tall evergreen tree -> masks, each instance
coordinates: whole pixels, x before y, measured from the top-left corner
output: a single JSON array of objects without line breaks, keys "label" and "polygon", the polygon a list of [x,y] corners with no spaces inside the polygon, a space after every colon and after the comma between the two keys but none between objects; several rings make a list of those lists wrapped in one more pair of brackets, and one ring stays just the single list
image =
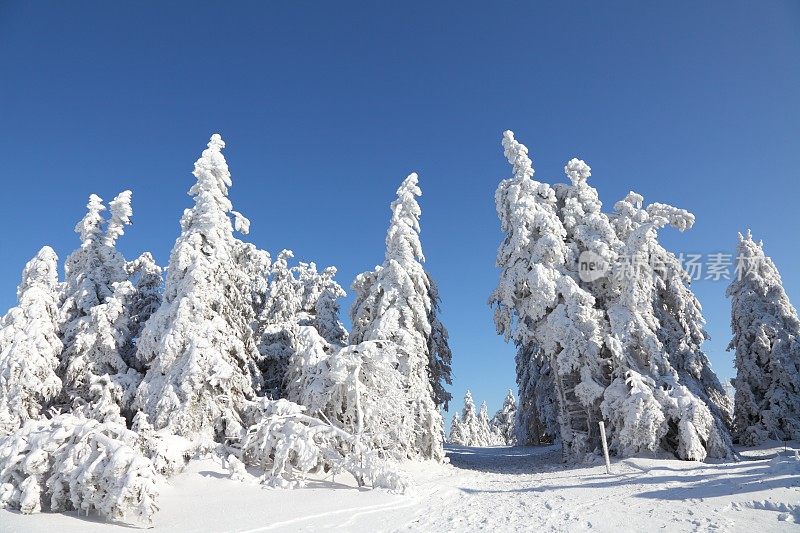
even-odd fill
[{"label": "tall evergreen tree", "polygon": [[731,321],[733,336],[728,349],[735,351],[736,377],[733,381],[735,389],[735,434],[740,443],[748,445],[760,444],[769,439],[783,440],[800,439],[800,321],[782,286],[782,279],[773,261],[764,254],[763,243],[754,241],[749,231],[744,237],[740,234],[737,249],[737,273],[726,292],[732,303]]},{"label": "tall evergreen tree", "polygon": [[263,369],[265,391],[275,399],[285,397],[286,378],[290,359],[298,352],[299,316],[302,309],[302,285],[294,277],[287,261],[293,257],[292,250],[283,250],[278,255],[271,267],[270,277],[265,298],[265,305],[258,318],[257,334]]},{"label": "tall evergreen tree", "polygon": [[246,407],[261,386],[261,375],[257,365],[260,359],[251,326],[254,318],[251,277],[244,265],[238,262],[246,245],[233,236],[233,215],[237,231],[246,232],[250,223],[233,209],[227,193],[232,179],[222,151],[225,145],[219,134],[214,134],[195,165],[193,173],[197,180],[188,193],[194,198],[194,206],[184,212],[181,222],[182,231],[171,252],[162,304],[147,322],[138,344],[137,358],[150,366],[136,394],[136,404],[147,416],[156,429],[167,428],[174,433],[207,441],[214,438],[239,437],[243,425],[249,423]]},{"label": "tall evergreen tree", "polygon": [[450,397],[443,387],[443,383],[450,383],[450,353],[447,343],[446,331],[436,317],[436,291],[422,265],[424,258],[419,237],[421,209],[415,198],[421,194],[416,173],[406,178],[397,191],[397,198],[391,205],[392,217],[386,239],[386,253],[384,263],[373,271],[359,275],[353,285],[356,295],[351,312],[353,327],[350,337],[351,345],[370,340],[389,340],[395,342],[406,354],[401,359],[401,371],[408,378],[415,404],[412,410],[418,415],[417,425],[420,429],[418,451],[423,457],[439,459],[443,457],[442,439],[443,422],[437,406],[446,404]]},{"label": "tall evergreen tree", "polygon": [[[116,241],[124,232],[124,226],[130,224],[131,206],[131,192],[123,191],[110,204],[111,217],[107,220],[100,214],[106,209],[101,198],[94,194],[90,196],[86,214],[74,229],[81,237],[81,247],[72,252],[66,261],[63,305],[61,309],[61,334],[64,345],[59,372],[63,382],[61,401],[65,404],[91,405],[104,402],[111,396],[123,412],[127,412],[140,377],[138,373],[128,365],[124,351],[130,340],[128,304],[135,290],[128,278],[127,263],[122,255],[115,247]],[[104,421],[106,416],[119,421],[119,412],[102,410],[98,412],[91,408],[88,414]]]},{"label": "tall evergreen tree", "polygon": [[58,335],[59,305],[59,290],[57,257],[52,248],[45,246],[25,266],[17,293],[18,305],[7,313],[0,324],[0,435],[14,432],[27,420],[41,418],[43,409],[58,395],[62,384],[56,373],[58,359],[63,347]]},{"label": "tall evergreen tree", "polygon": [[[625,455],[662,448],[686,459],[730,456],[732,449],[725,425],[725,407],[712,405],[719,385],[699,347],[703,337],[700,309],[685,283],[686,278],[678,263],[658,244],[657,229],[670,225],[682,230],[691,226],[695,218],[685,211],[657,203],[643,208],[641,196],[632,192],[615,206],[615,214],[604,214],[596,190],[587,184],[592,170],[582,160],[572,159],[564,168],[570,183],[551,186],[531,180],[533,169],[525,148],[507,131],[503,139],[504,154],[513,168],[513,177],[501,182],[495,198],[505,238],[499,249],[497,263],[501,268],[500,280],[491,298],[498,332],[518,345],[517,367],[520,396],[518,423],[521,443],[541,431],[539,406],[557,405],[559,434],[567,456],[578,457],[599,447],[598,421],[605,420],[609,430],[612,451]],[[542,400],[537,382],[545,376],[552,380],[555,401]],[[607,268],[597,275],[583,271],[584,257]],[[653,265],[659,259],[671,262],[665,274],[655,275]]]}]

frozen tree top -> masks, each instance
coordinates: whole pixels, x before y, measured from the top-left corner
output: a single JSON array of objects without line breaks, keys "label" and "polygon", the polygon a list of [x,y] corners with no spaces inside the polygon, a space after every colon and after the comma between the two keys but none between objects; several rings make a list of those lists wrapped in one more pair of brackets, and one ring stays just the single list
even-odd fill
[{"label": "frozen tree top", "polygon": [[573,157],[567,164],[564,169],[565,172],[571,181],[573,185],[578,185],[586,182],[591,175],[591,169],[589,165],[582,160]]},{"label": "frozen tree top", "polygon": [[508,161],[513,167],[513,178],[519,180],[532,177],[535,171],[532,166],[532,162],[528,155],[528,151],[527,147],[515,140],[513,131],[508,130],[503,133],[502,145],[504,149],[504,154]]}]

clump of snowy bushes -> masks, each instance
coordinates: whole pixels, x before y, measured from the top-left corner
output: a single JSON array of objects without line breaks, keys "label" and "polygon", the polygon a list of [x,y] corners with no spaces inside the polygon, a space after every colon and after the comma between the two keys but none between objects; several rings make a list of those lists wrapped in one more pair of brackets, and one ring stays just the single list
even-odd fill
[{"label": "clump of snowy bushes", "polygon": [[356,278],[352,334],[341,325],[339,300],[345,295],[332,266],[319,271],[314,263],[289,264],[294,253],[284,249],[276,258],[233,235],[249,233],[250,221],[234,209],[227,195],[232,182],[220,135],[214,134],[194,167],[193,206],[184,211],[165,277],[149,252],[129,262],[115,246],[132,218],[131,191],[123,191],[106,206],[98,195],[90,195],[86,214],[75,227],[81,245],[66,258],[64,282],[58,281],[58,257],[46,246],[26,265],[18,292],[18,305],[0,319],[0,504],[27,512],[77,510],[116,520],[152,521],[159,484],[195,456],[210,453],[226,458],[235,478],[249,479],[248,468],[260,470],[259,481],[272,487],[298,487],[310,476],[349,472],[359,484],[403,492],[409,483],[398,467],[398,459],[444,459],[440,407],[447,407],[451,357],[447,331],[437,317],[440,296],[422,264],[418,177],[412,173],[401,185],[392,204],[384,264]]},{"label": "clump of snowy bushes", "polygon": [[154,513],[158,510],[156,502],[161,476],[152,462],[145,454],[141,436],[122,425],[110,422],[105,423],[78,415],[64,413],[49,419],[30,420],[14,433],[0,440],[0,506],[18,509],[27,514],[39,512],[44,509],[52,511],[76,510],[87,514],[93,511],[109,520],[132,520],[151,524]]},{"label": "clump of snowy bushes", "polygon": [[353,435],[331,424],[306,414],[304,407],[284,399],[274,400],[262,399],[259,404],[258,422],[249,428],[241,444],[240,457],[232,455],[228,458],[229,467],[234,477],[244,480],[250,477],[242,465],[250,465],[262,472],[257,481],[270,487],[291,488],[304,485],[308,473],[328,473],[335,475],[343,471],[351,474],[360,486],[368,485],[404,493],[408,483],[406,478],[394,464],[381,457],[378,451],[372,447],[363,435]]}]

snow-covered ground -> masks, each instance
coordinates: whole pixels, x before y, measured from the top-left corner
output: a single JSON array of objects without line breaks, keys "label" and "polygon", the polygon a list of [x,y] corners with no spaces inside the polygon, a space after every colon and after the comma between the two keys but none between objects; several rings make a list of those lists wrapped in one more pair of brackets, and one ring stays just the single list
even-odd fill
[{"label": "snow-covered ground", "polygon": [[[196,461],[162,490],[161,509],[155,520],[155,531],[315,531],[329,529],[351,531],[657,531],[737,531],[758,532],[800,530],[800,464],[793,450],[798,447],[796,442],[785,451],[782,445],[742,450],[741,462],[712,464],[640,457],[612,462],[612,474],[608,476],[602,463],[580,466],[561,464],[558,447],[520,448],[501,447],[489,448],[447,447],[451,464],[417,463],[408,466],[417,486],[410,494],[396,495],[380,490],[358,490],[349,479],[321,480],[297,490],[265,489],[228,479],[225,470],[212,460]],[[84,532],[124,529],[124,525],[112,525],[73,513],[25,515],[3,509],[0,513],[0,531]]]}]

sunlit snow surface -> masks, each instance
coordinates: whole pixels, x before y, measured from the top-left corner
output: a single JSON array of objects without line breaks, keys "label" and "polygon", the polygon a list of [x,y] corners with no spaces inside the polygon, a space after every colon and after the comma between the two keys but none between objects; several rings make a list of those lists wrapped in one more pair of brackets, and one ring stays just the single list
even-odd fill
[{"label": "sunlit snow surface", "polygon": [[[413,463],[407,465],[417,487],[407,495],[396,495],[380,490],[358,490],[346,476],[312,482],[305,488],[292,490],[266,489],[228,479],[224,469],[212,460],[196,461],[162,490],[161,510],[155,517],[155,531],[317,531],[327,529],[350,531],[660,531],[745,531],[749,533],[800,530],[800,468],[794,452],[800,445],[794,442],[784,451],[783,445],[741,449],[743,461],[712,464],[641,457],[612,462],[612,474],[608,476],[602,463],[579,466],[561,464],[559,447],[505,447],[485,448],[447,447],[451,464]],[[0,531],[76,532],[106,530],[131,531],[123,525],[110,525],[75,513],[24,515],[12,511],[0,510]]]}]

